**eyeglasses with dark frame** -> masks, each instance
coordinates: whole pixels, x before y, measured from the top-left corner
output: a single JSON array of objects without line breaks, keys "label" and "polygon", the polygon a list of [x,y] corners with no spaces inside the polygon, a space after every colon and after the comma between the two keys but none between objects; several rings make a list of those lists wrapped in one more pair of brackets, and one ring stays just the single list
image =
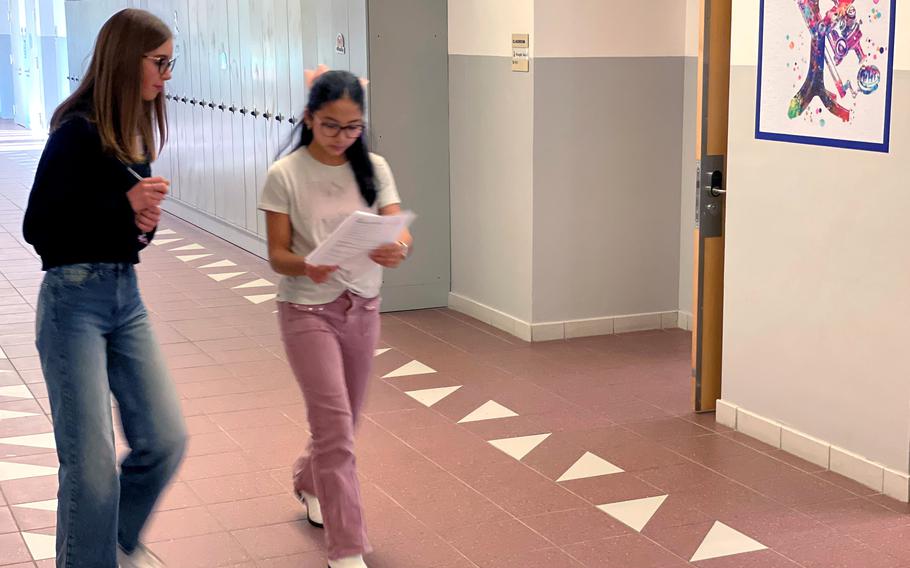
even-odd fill
[{"label": "eyeglasses with dark frame", "polygon": [[177,60],[177,58],[168,59],[166,56],[158,56],[144,55],[143,57],[152,61],[155,63],[160,74],[163,75],[169,71],[173,71]]},{"label": "eyeglasses with dark frame", "polygon": [[351,139],[357,139],[364,133],[365,125],[361,124],[355,124],[343,126],[333,122],[326,122],[317,115],[316,119],[323,135],[327,137],[334,138],[339,136],[343,131],[346,138]]}]

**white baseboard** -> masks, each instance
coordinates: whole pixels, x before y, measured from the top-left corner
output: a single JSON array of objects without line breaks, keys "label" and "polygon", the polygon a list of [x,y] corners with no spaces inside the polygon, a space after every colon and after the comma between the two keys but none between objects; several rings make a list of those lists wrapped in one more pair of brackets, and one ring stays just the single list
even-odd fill
[{"label": "white baseboard", "polygon": [[683,311],[678,311],[678,320],[677,327],[684,330],[689,331],[693,331],[693,326],[694,318],[692,313],[687,312]]},{"label": "white baseboard", "polygon": [[166,199],[162,207],[166,212],[178,218],[204,230],[249,252],[264,259],[268,258],[267,247],[265,239],[248,230],[236,226],[228,222],[196,209],[191,206],[176,199]]},{"label": "white baseboard", "polygon": [[680,313],[676,311],[650,313],[554,322],[530,323],[491,307],[453,292],[449,293],[449,308],[470,316],[528,342],[551,341],[638,331],[678,328],[681,320]]},{"label": "white baseboard", "polygon": [[853,480],[902,502],[910,502],[910,474],[896,471],[863,457],[756,414],[723,400],[718,400],[716,416],[717,422],[780,449]]}]

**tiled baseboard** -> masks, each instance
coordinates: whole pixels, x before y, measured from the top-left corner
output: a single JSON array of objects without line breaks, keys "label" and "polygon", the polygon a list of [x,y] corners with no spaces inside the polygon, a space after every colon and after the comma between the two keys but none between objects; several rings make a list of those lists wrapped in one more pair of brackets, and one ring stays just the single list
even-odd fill
[{"label": "tiled baseboard", "polygon": [[455,293],[449,293],[449,308],[470,316],[529,342],[551,341],[638,331],[662,329],[671,329],[681,327],[680,323],[687,323],[691,329],[691,316],[677,311],[575,320],[560,322],[530,323]]},{"label": "tiled baseboard", "polygon": [[839,474],[905,503],[910,502],[910,474],[896,471],[858,455],[763,417],[723,400],[718,400],[716,415],[717,422],[758,440]]}]

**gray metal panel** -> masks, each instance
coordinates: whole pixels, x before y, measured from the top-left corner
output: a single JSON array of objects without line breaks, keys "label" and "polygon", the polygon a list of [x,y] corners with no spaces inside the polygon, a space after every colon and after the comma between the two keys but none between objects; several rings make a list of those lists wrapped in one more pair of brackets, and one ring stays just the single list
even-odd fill
[{"label": "gray metal panel", "polygon": [[447,4],[445,0],[382,0],[369,3],[371,102],[371,117],[375,150],[386,157],[391,164],[405,208],[414,210],[419,216],[413,228],[417,245],[413,257],[399,269],[386,271],[383,293],[385,310],[400,310],[447,305],[450,279],[449,140],[448,105]]}]

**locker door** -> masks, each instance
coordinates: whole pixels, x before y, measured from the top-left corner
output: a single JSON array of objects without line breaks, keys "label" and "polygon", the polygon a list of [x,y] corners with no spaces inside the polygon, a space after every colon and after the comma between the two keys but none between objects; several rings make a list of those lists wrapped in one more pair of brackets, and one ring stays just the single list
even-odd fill
[{"label": "locker door", "polygon": [[316,10],[317,54],[318,64],[324,64],[332,68],[334,63],[335,41],[335,34],[332,32],[334,28],[334,15],[333,4],[338,0],[316,0]]},{"label": "locker door", "polygon": [[[239,9],[237,0],[227,0],[224,22],[226,42],[225,47],[225,58],[222,62],[228,66],[222,73],[223,80],[222,89],[223,103],[225,107],[223,114],[226,149],[225,154],[226,177],[224,190],[226,198],[225,218],[236,227],[245,227],[245,203],[244,184],[242,123],[237,112],[240,98],[240,68]],[[235,109],[232,113],[231,108]]]},{"label": "locker door", "polygon": [[332,9],[332,24],[331,28],[333,62],[331,66],[335,69],[344,70],[350,70],[350,33],[348,7],[348,1],[331,1]]},{"label": "locker door", "polygon": [[[305,46],[308,29],[305,24],[304,15],[306,1],[293,0],[288,3],[288,23],[289,35],[288,39],[289,55],[289,112],[295,124],[286,123],[290,135],[297,132],[293,129],[302,119],[307,95],[305,87],[304,71],[307,67],[305,63]],[[297,140],[292,141],[295,145]]]},{"label": "locker door", "polygon": [[349,70],[360,77],[369,77],[368,44],[369,40],[368,33],[368,16],[366,0],[348,0],[348,23],[349,35],[347,44],[349,63]]},{"label": "locker door", "polygon": [[276,72],[275,77],[276,87],[275,110],[276,116],[272,118],[274,147],[270,155],[271,160],[286,146],[290,132],[288,118],[292,112],[290,96],[291,84],[290,47],[289,16],[289,5],[296,4],[295,0],[276,0],[275,7],[275,30]]},{"label": "locker door", "polygon": [[[263,98],[262,115],[256,119],[261,122],[261,129],[264,134],[264,154],[260,172],[264,175],[271,164],[277,151],[277,142],[275,122],[272,118],[276,112],[277,96],[277,56],[278,48],[276,31],[279,26],[276,9],[282,0],[269,0],[262,3],[262,16],[260,20],[262,36],[263,59],[262,63],[263,73]],[[261,236],[266,236],[266,229],[264,215],[258,214],[257,232]],[[261,183],[257,195],[261,195]]]},{"label": "locker door", "polygon": [[258,29],[253,26],[253,22],[256,0],[238,0],[239,16],[238,24],[240,53],[240,81],[239,121],[242,127],[243,141],[242,152],[244,172],[245,218],[245,228],[255,233],[258,225],[257,216],[257,200],[258,184],[256,152],[256,120],[250,114],[256,102],[254,95],[256,82],[254,78],[257,53],[254,43],[258,41]]},{"label": "locker door", "polygon": [[167,89],[170,95],[169,108],[170,139],[169,144],[171,146],[172,164],[171,193],[174,198],[180,199],[185,165],[181,163],[181,157],[186,145],[186,123],[184,119],[183,105],[180,100],[181,95],[184,91],[187,68],[184,27],[181,17],[179,0],[168,0],[165,7],[168,11],[166,22],[170,24],[174,37],[174,51],[177,63]]},{"label": "locker door", "polygon": [[189,16],[188,29],[190,52],[191,83],[188,90],[189,96],[188,109],[193,126],[193,138],[191,142],[190,158],[191,162],[191,185],[187,188],[191,196],[191,204],[199,210],[205,210],[205,165],[204,148],[205,140],[204,125],[198,104],[201,97],[203,57],[200,24],[200,17],[204,17],[204,10],[200,10],[195,0],[188,0],[187,4]]},{"label": "locker door", "polygon": [[[170,144],[165,144],[164,150],[161,150],[152,166],[153,174],[159,176],[169,179],[173,178],[171,159],[171,148]],[[173,30],[170,20],[167,16],[167,1],[161,1],[151,12],[160,18]],[[164,87],[165,94],[164,105],[164,111],[168,119],[168,130],[170,130],[170,124],[172,120],[170,116],[170,102],[167,97],[173,87],[169,81]],[[158,148],[154,148],[154,152],[158,152]]]},{"label": "locker door", "polygon": [[193,3],[197,10],[200,55],[199,60],[199,67],[200,87],[197,94],[198,103],[197,110],[202,125],[201,150],[199,155],[203,163],[203,183],[201,195],[201,210],[210,214],[215,214],[214,161],[214,135],[211,109],[207,106],[212,97],[212,77],[213,73],[212,40],[212,13],[207,10],[209,2],[201,2],[197,1]]},{"label": "locker door", "polygon": [[225,117],[219,106],[223,99],[223,90],[224,76],[227,75],[226,52],[227,35],[226,16],[227,0],[207,0],[209,20],[209,32],[208,36],[211,89],[210,95],[207,99],[205,111],[210,118],[212,126],[211,152],[213,169],[213,188],[214,206],[212,213],[221,219],[226,219],[226,203],[227,197],[225,189],[227,181],[225,156],[230,146],[226,143],[231,134],[225,132]]},{"label": "locker door", "polygon": [[[270,161],[269,156],[268,131],[263,117],[267,104],[266,54],[268,42],[266,26],[267,14],[271,13],[270,7],[273,2],[266,0],[257,3],[257,7],[252,14],[252,26],[255,36],[250,43],[253,53],[253,124],[255,140],[255,168],[256,182],[252,197],[253,203],[257,203]],[[262,215],[253,208],[250,230],[259,233]]]}]

